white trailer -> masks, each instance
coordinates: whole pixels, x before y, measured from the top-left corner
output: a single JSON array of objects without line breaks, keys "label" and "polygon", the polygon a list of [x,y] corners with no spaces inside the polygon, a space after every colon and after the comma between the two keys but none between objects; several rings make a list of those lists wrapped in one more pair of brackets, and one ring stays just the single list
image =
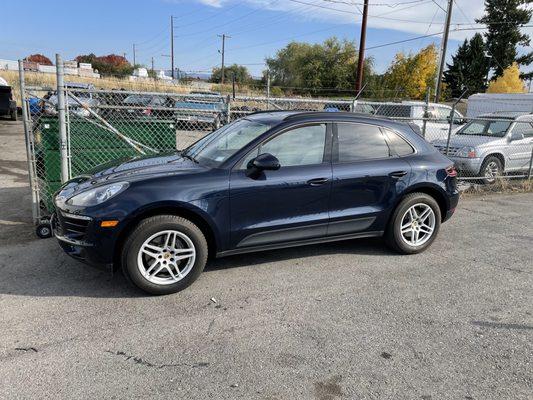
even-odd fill
[{"label": "white trailer", "polygon": [[504,94],[494,93],[479,93],[473,95],[468,98],[467,109],[467,118],[475,118],[483,114],[487,114],[504,111],[533,113],[533,93]]}]

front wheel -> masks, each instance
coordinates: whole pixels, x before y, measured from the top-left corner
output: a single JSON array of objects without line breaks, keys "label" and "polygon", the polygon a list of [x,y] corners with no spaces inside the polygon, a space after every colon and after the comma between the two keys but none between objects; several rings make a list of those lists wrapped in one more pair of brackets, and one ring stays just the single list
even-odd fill
[{"label": "front wheel", "polygon": [[441,220],[441,214],[439,206],[434,198],[424,193],[413,193],[407,195],[400,203],[395,210],[393,214],[388,228],[385,237],[387,244],[395,250],[403,254],[413,254],[422,252],[434,241],[439,231]]},{"label": "front wheel", "polygon": [[122,270],[129,281],[142,290],[151,294],[160,295],[173,293],[183,290],[194,282],[203,270],[207,261],[208,249],[205,237],[200,229],[190,221],[181,217],[170,215],[162,215],[144,219],[133,231],[126,240],[122,253]]},{"label": "front wheel", "polygon": [[483,178],[482,182],[486,184],[491,184],[495,183],[497,178],[501,176],[503,172],[503,166],[501,160],[497,157],[493,156],[489,156],[484,160],[480,170],[479,176]]}]

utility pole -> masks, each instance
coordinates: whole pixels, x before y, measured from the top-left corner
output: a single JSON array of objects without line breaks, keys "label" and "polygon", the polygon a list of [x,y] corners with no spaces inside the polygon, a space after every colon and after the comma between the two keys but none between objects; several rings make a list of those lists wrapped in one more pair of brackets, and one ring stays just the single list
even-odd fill
[{"label": "utility pole", "polygon": [[173,80],[174,78],[174,18],[171,14],[170,19],[170,44],[171,50],[170,48],[171,68],[171,75]]},{"label": "utility pole", "polygon": [[217,35],[217,36],[222,38],[222,50],[218,52],[221,54],[221,84],[225,84],[224,83],[225,64],[224,66],[225,59],[225,42],[226,38],[230,38],[232,37],[225,34],[221,34],[223,35]]},{"label": "utility pole", "polygon": [[440,55],[437,77],[436,76],[435,95],[435,103],[439,102],[440,97],[441,93],[441,87],[442,77],[446,59],[447,46],[448,42],[449,34],[452,12],[453,0],[448,0],[448,4],[446,14],[446,20],[444,32],[442,40]]},{"label": "utility pole", "polygon": [[154,77],[155,80],[154,67],[154,58],[152,55],[151,60],[151,68],[152,74]]},{"label": "utility pole", "polygon": [[134,43],[133,45],[133,64],[134,68],[136,64],[136,47]]},{"label": "utility pole", "polygon": [[364,62],[364,55],[366,43],[366,35],[368,12],[368,0],[364,0],[363,12],[362,19],[360,39],[359,52],[357,69],[356,86],[356,92],[359,93],[362,87],[363,80]]},{"label": "utility pole", "polygon": [[126,57],[127,53],[125,52],[123,52],[123,57],[126,61]]}]

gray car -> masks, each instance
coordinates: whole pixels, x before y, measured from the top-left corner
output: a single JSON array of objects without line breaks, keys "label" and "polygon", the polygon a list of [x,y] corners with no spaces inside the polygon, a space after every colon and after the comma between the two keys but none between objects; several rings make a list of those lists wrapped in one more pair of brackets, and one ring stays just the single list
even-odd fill
[{"label": "gray car", "polygon": [[533,114],[510,112],[500,112],[483,115],[471,121],[457,131],[457,134],[451,137],[448,148],[445,140],[438,140],[431,142],[442,153],[446,155],[454,162],[456,167],[463,175],[479,177],[486,183],[493,183],[497,177],[506,173],[527,172],[530,166],[533,144]]},{"label": "gray car", "polygon": [[[91,108],[93,111],[98,112],[98,107],[100,102],[90,90],[94,90],[95,88],[93,84],[75,83],[70,82],[65,84],[66,89],[77,97],[83,105],[82,107],[76,100],[69,96],[65,100],[70,114],[82,117],[90,117],[90,113],[84,106]],[[57,115],[58,98],[56,93],[53,93],[44,105],[44,113],[48,115]]]}]

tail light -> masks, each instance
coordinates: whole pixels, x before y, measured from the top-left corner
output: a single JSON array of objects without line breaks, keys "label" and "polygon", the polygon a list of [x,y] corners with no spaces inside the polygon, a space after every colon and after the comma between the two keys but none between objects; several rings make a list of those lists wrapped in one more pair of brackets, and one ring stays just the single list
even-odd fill
[{"label": "tail light", "polygon": [[447,167],[445,170],[448,177],[457,177],[458,174],[456,169],[454,165]]},{"label": "tail light", "polygon": [[149,115],[147,116],[151,115],[152,111],[151,107],[146,109],[141,112],[145,115]]}]

